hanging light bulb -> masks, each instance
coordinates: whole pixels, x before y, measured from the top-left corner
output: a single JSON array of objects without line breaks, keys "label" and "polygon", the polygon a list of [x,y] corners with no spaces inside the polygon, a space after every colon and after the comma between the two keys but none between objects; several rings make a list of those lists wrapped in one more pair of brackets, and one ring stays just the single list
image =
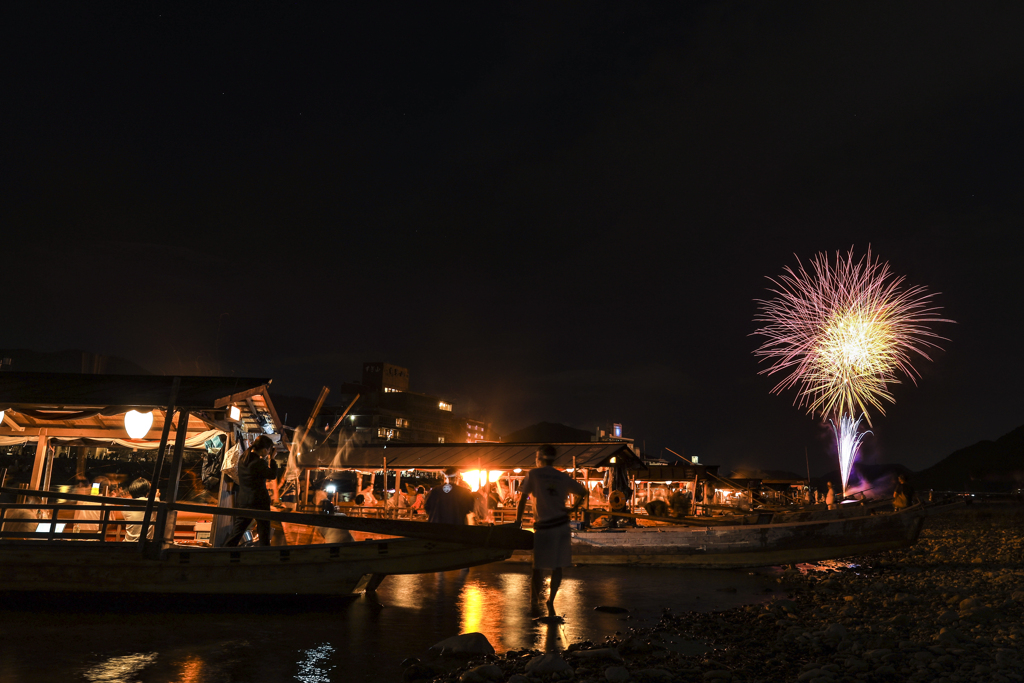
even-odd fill
[{"label": "hanging light bulb", "polygon": [[154,418],[152,411],[145,413],[141,413],[135,410],[130,410],[125,415],[124,421],[126,430],[130,438],[135,439],[143,439],[152,427]]}]

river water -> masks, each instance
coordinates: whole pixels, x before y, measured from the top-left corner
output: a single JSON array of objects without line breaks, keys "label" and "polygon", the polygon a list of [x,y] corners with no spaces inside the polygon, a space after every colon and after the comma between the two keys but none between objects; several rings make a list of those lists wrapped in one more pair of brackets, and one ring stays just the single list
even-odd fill
[{"label": "river water", "polygon": [[[529,565],[499,563],[472,569],[434,574],[387,577],[374,600],[364,596],[355,599],[327,601],[303,598],[267,606],[256,599],[246,603],[122,605],[68,598],[42,605],[17,603],[0,611],[0,683],[93,682],[128,683],[249,683],[296,681],[311,683],[401,681],[401,662],[408,657],[426,658],[429,646],[452,635],[476,631],[485,634],[499,653],[513,649],[557,650],[581,640],[597,641],[629,628],[655,624],[667,606],[677,613],[714,610],[767,601],[773,596],[773,571],[690,570],[655,568],[578,567],[567,570],[555,605],[564,624],[539,623],[529,601]],[[628,608],[624,615],[594,610],[597,605]]]}]

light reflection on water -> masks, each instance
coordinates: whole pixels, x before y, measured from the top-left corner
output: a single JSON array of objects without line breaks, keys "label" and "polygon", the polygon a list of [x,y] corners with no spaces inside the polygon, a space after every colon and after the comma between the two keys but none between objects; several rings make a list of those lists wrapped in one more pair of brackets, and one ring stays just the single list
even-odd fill
[{"label": "light reflection on water", "polygon": [[[428,646],[460,632],[483,632],[499,653],[511,649],[559,650],[581,640],[597,641],[629,627],[653,625],[667,605],[676,612],[707,611],[768,600],[766,577],[745,572],[596,567],[578,567],[567,570],[555,605],[564,625],[539,624],[529,601],[529,565],[502,564],[437,574],[387,577],[375,600],[363,597],[345,602],[298,597],[283,606],[261,607],[259,599],[247,600],[249,607],[238,609],[224,603],[171,611],[68,606],[0,611],[0,683],[55,680],[124,683],[218,683],[222,681],[326,683],[401,680],[400,662],[407,657],[426,658]],[[599,604],[629,608],[629,616],[593,611]]]}]

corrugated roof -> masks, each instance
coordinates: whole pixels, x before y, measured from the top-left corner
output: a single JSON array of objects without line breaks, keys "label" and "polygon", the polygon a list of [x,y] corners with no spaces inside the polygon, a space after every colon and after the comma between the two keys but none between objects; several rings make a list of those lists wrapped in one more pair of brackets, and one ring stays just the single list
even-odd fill
[{"label": "corrugated roof", "polygon": [[[386,456],[388,468],[413,469],[442,469],[446,467],[456,467],[462,469],[528,469],[536,466],[535,456],[540,444],[514,443],[477,443],[473,444],[378,444],[346,447],[336,451],[332,448],[320,448],[301,459],[301,464],[307,466],[315,465],[373,469],[380,468]],[[558,450],[554,465],[562,469],[572,467],[575,459],[576,466],[590,468],[608,466],[613,456],[633,467],[640,467],[641,461],[625,444],[608,442],[550,444]]]},{"label": "corrugated roof", "polygon": [[[0,375],[0,409],[9,407],[72,408],[82,409],[121,406],[156,408],[167,406],[174,377],[146,375],[97,375],[70,373],[38,373],[2,371]],[[193,410],[211,410],[254,395],[272,380],[260,378],[208,377],[182,376],[176,406]]]}]

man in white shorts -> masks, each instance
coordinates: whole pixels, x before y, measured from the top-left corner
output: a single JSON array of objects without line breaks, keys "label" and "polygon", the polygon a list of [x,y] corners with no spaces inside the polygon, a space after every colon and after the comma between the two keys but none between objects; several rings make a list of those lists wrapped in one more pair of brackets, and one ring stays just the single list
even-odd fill
[{"label": "man in white shorts", "polygon": [[[588,498],[588,492],[585,486],[568,475],[552,466],[556,456],[556,449],[549,444],[539,448],[536,455],[536,467],[527,474],[520,487],[520,497],[517,509],[516,525],[521,526],[527,498],[532,495],[534,502],[534,542],[531,593],[533,600],[539,598],[543,581],[542,570],[551,569],[550,594],[546,604],[551,609],[562,579],[562,568],[572,565],[571,546],[570,513],[578,510]],[[570,509],[566,509],[565,504],[569,493],[574,494],[574,501]]]}]

